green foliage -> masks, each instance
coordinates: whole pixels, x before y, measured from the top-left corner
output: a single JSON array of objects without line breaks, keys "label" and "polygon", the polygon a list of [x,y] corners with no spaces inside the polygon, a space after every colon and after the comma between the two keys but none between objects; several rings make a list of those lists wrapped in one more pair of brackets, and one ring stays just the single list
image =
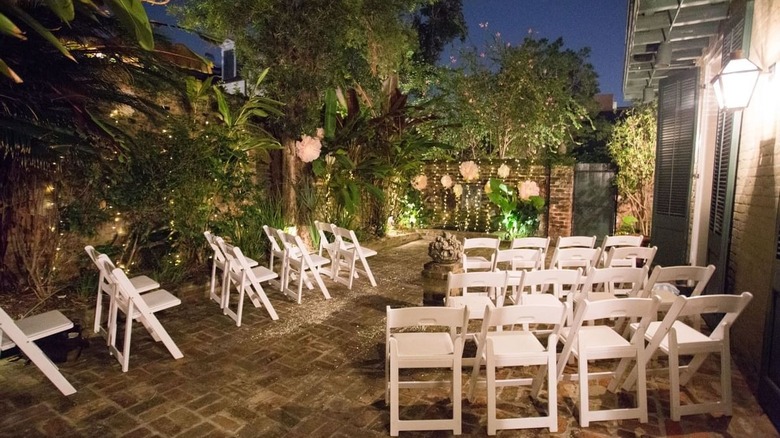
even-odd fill
[{"label": "green foliage", "polygon": [[533,195],[526,199],[522,198],[515,188],[509,187],[499,179],[491,178],[487,195],[489,200],[499,207],[500,212],[493,219],[493,225],[498,229],[503,231],[505,240],[535,235],[539,225],[539,216],[543,211],[546,202],[541,196]]},{"label": "green foliage", "polygon": [[619,194],[629,206],[632,215],[637,218],[640,234],[649,235],[652,212],[652,197],[655,162],[656,132],[656,106],[654,102],[631,109],[623,120],[619,121],[615,127],[608,145],[610,154],[618,169],[615,181]]},{"label": "green foliage", "polygon": [[509,45],[497,35],[490,46],[481,50],[474,48],[462,52],[456,61],[461,67],[451,69],[439,76],[440,84],[445,99],[439,109],[452,127],[446,131],[445,140],[458,146],[469,159],[484,156],[513,157],[537,160],[547,155],[554,154],[573,141],[574,134],[585,124],[589,123],[589,112],[593,96],[597,90],[596,75],[588,61],[589,49],[575,51],[563,48],[563,41],[527,38],[518,46]]},{"label": "green foliage", "polygon": [[427,228],[432,213],[424,206],[421,196],[421,192],[417,190],[411,190],[400,200],[399,209],[394,224],[400,228],[411,229]]},{"label": "green foliage", "polygon": [[462,0],[437,0],[424,5],[414,14],[413,24],[417,31],[420,51],[415,54],[418,60],[429,64],[435,64],[446,44],[457,38],[464,42],[467,34],[467,28],[463,12]]},{"label": "green foliage", "polygon": [[627,235],[636,233],[636,227],[638,220],[635,216],[630,215],[626,215],[621,218],[621,223],[618,229],[616,234]]}]

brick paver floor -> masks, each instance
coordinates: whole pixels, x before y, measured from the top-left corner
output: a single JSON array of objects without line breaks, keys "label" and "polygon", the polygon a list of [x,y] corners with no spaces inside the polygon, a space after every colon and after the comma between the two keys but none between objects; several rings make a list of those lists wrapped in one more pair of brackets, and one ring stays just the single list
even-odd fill
[{"label": "brick paver floor", "polygon": [[[326,280],[333,299],[326,301],[316,289],[307,293],[299,306],[268,286],[267,292],[281,319],[272,322],[264,310],[246,305],[242,328],[220,312],[216,303],[203,299],[203,289],[182,294],[183,304],[158,315],[185,357],[176,361],[137,324],[134,331],[129,373],[122,373],[118,362],[108,354],[101,338],[92,337],[91,344],[76,361],[61,365],[61,370],[79,392],[64,398],[33,365],[25,366],[23,361],[0,360],[0,436],[120,436],[135,437],[158,436],[208,437],[229,436],[262,437],[285,436],[346,437],[388,436],[389,414],[384,402],[384,318],[386,306],[420,305],[422,298],[420,272],[427,259],[427,241],[420,240],[380,251],[370,262],[379,285],[374,289],[363,279],[357,280],[352,291]],[[575,408],[576,384],[565,382],[559,386],[559,436],[705,436],[762,437],[779,435],[756,402],[739,371],[734,367],[734,415],[730,417],[703,415],[684,417],[680,423],[668,419],[668,387],[664,376],[655,377],[648,383],[650,422],[614,421],[594,423],[584,431],[578,426]],[[447,412],[447,400],[435,392],[403,395],[403,418]],[[484,389],[473,403],[463,400],[463,435],[486,436]],[[535,409],[528,396],[505,388],[501,409]],[[604,382],[592,383],[592,392],[604,403],[629,403],[631,398],[606,392]],[[521,431],[500,431],[499,436],[527,436],[550,435],[546,428]],[[716,382],[716,367],[694,381],[706,390]],[[405,436],[448,436],[448,432],[401,433]],[[464,381],[470,370],[464,370]]]}]

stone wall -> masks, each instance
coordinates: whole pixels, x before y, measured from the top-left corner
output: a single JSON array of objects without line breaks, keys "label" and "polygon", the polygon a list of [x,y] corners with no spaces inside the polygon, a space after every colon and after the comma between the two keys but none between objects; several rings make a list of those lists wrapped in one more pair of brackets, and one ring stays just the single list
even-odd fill
[{"label": "stone wall", "polygon": [[[515,187],[522,181],[531,180],[538,184],[541,196],[545,198],[547,207],[541,216],[539,229],[536,235],[556,237],[562,235],[570,235],[572,227],[574,168],[570,166],[554,166],[550,169],[540,165],[527,166],[514,159],[475,160],[480,170],[478,180],[466,183],[459,171],[460,161],[447,162],[435,161],[427,164],[423,172],[427,178],[427,186],[422,192],[423,204],[432,214],[428,226],[432,228],[452,229],[463,231],[492,232],[496,231],[490,221],[498,212],[498,208],[488,198],[484,191],[486,183],[492,178],[500,178],[497,174],[500,165],[505,164],[511,169],[508,177],[501,179],[506,183]],[[461,198],[456,198],[452,188],[445,188],[440,181],[447,174],[452,180],[453,184],[461,184],[463,191]]]}]

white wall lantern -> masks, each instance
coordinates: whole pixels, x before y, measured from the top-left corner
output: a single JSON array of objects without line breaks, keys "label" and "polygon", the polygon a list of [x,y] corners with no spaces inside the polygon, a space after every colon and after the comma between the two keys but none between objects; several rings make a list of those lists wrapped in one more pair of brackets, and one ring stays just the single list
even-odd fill
[{"label": "white wall lantern", "polygon": [[751,98],[761,71],[756,65],[744,57],[741,50],[734,51],[730,58],[719,74],[715,76],[712,83],[718,103],[720,109],[739,110],[747,107]]}]

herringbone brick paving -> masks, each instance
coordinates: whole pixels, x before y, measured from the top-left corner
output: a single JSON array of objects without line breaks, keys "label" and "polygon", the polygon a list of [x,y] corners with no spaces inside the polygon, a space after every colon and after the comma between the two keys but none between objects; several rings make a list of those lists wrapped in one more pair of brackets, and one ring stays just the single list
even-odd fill
[{"label": "herringbone brick paving", "polygon": [[[210,436],[272,437],[277,436],[354,437],[388,436],[389,413],[384,404],[384,316],[386,306],[420,305],[422,298],[420,271],[427,258],[427,241],[422,240],[383,250],[370,261],[379,285],[372,289],[364,279],[357,280],[352,291],[326,280],[333,299],[326,301],[318,291],[308,291],[301,306],[293,303],[271,287],[265,288],[281,319],[272,322],[265,311],[246,305],[242,328],[221,313],[216,304],[203,298],[203,289],[184,295],[182,305],[159,314],[160,319],[185,356],[176,361],[138,325],[134,331],[130,369],[126,374],[96,336],[79,359],[60,368],[79,392],[64,398],[32,365],[26,367],[22,361],[0,361],[0,436],[119,437],[180,436],[185,437]],[[586,430],[578,427],[575,407],[576,385],[565,381],[559,387],[559,436],[778,436],[756,401],[738,370],[734,367],[734,417],[690,416],[677,423],[668,419],[668,389],[665,376],[654,377],[648,385],[650,420],[646,425],[635,421],[613,421],[594,423]],[[402,418],[447,414],[449,407],[444,392],[403,393]],[[463,433],[467,436],[486,436],[484,390],[473,404],[463,399]],[[533,413],[536,405],[514,388],[503,389],[499,408]],[[593,396],[601,395],[598,404],[633,403],[630,396],[606,392],[604,381],[591,384]],[[696,383],[704,389],[694,395],[706,397],[710,383],[716,382],[716,369],[706,369]],[[520,431],[500,431],[499,436],[551,435],[545,428]],[[403,436],[449,436],[448,432],[404,433]]]}]

